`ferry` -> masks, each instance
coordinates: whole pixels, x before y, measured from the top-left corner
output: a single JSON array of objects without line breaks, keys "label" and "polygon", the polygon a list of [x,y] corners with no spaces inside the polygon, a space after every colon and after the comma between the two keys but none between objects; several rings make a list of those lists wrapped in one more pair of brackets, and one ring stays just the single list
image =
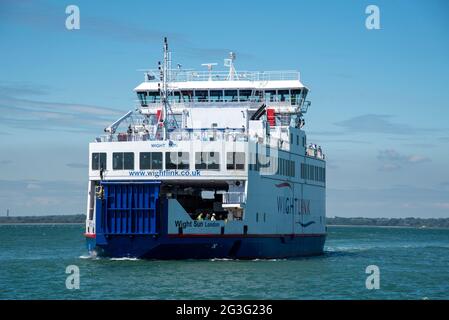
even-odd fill
[{"label": "ferry", "polygon": [[274,259],[317,255],[322,254],[326,236],[325,192],[326,182],[325,156],[320,146],[308,142],[304,129],[305,123],[304,117],[311,103],[307,100],[308,88],[301,82],[299,71],[252,72],[236,70],[234,52],[224,62],[225,71],[215,71],[216,63],[204,63],[202,71],[185,69],[179,64],[172,66],[172,56],[165,37],[163,47],[163,57],[156,70],[144,70],[144,81],[134,89],[137,97],[135,108],[104,129],[104,133],[89,144],[89,175],[85,235],[89,252],[96,255],[111,257],[129,257],[147,259]]}]

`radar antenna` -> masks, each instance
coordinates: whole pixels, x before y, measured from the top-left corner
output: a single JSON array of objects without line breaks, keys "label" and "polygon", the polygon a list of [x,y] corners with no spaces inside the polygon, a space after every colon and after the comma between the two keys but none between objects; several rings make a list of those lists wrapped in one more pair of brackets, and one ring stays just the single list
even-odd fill
[{"label": "radar antenna", "polygon": [[215,66],[218,64],[216,63],[204,63],[200,65],[204,66],[208,66],[207,67],[209,73],[208,80],[211,81],[212,81],[212,70],[213,66]]}]

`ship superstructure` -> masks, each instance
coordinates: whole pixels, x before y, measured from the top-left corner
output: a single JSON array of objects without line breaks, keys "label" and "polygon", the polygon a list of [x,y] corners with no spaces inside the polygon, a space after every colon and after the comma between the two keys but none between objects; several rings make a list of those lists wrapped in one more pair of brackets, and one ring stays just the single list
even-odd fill
[{"label": "ship superstructure", "polygon": [[227,71],[215,71],[213,62],[204,64],[205,71],[185,70],[179,65],[172,69],[171,54],[165,39],[163,61],[159,63],[157,69],[144,72],[144,81],[134,89],[138,98],[138,109],[129,112],[105,129],[105,134],[96,138],[89,146],[89,175],[86,229],[86,236],[89,250],[107,256],[164,259],[205,258],[281,258],[322,254],[326,235],[325,218],[325,157],[320,147],[308,143],[304,129],[304,115],[311,103],[307,100],[308,88],[303,85],[297,71],[269,72],[236,71],[234,64],[235,54],[231,53],[225,64]]}]

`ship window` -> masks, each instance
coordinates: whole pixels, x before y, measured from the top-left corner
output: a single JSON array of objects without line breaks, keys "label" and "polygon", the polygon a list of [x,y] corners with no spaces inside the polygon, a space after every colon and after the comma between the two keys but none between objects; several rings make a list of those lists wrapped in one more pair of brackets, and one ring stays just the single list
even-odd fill
[{"label": "ship window", "polygon": [[196,152],[195,155],[195,169],[214,170],[219,170],[219,153],[217,152]]},{"label": "ship window", "polygon": [[222,102],[223,100],[223,90],[211,90],[210,93],[210,102]]},{"label": "ship window", "polygon": [[193,91],[191,90],[184,90],[186,91],[181,91],[182,97],[183,102],[189,102],[193,101]]},{"label": "ship window", "polygon": [[140,155],[140,168],[141,170],[148,169],[162,169],[162,153],[160,152],[152,152],[154,153],[148,152],[141,152]]},{"label": "ship window", "polygon": [[245,164],[245,153],[243,152],[228,152],[227,155],[227,170],[244,170]]},{"label": "ship window", "polygon": [[266,102],[272,102],[276,101],[276,90],[266,90],[265,93],[265,98]]},{"label": "ship window", "polygon": [[155,91],[151,92],[148,92],[147,101],[149,103],[155,103],[160,102],[160,96],[159,92]]},{"label": "ship window", "polygon": [[113,170],[122,170],[123,168],[123,153],[113,153]]},{"label": "ship window", "polygon": [[171,117],[169,117],[167,121],[167,125],[170,130],[173,129],[179,128],[181,126],[182,120],[182,114],[172,114]]},{"label": "ship window", "polygon": [[179,103],[181,102],[181,94],[178,90],[177,92],[174,92],[173,95],[169,96],[169,100],[170,102]]},{"label": "ship window", "polygon": [[113,170],[133,170],[134,168],[134,153],[130,152],[120,152],[118,153],[113,153]]},{"label": "ship window", "polygon": [[292,89],[291,92],[291,104],[294,105],[298,105],[300,103],[301,97],[301,90],[297,89]]},{"label": "ship window", "polygon": [[195,90],[195,94],[194,101],[197,102],[208,102],[208,91],[206,90]]},{"label": "ship window", "polygon": [[262,101],[263,93],[264,92],[260,90],[256,90],[255,93],[254,97],[253,98],[252,97],[253,101],[258,102]]},{"label": "ship window", "polygon": [[147,107],[147,92],[138,92],[137,94],[138,96],[139,101],[140,99],[141,106],[145,107],[146,105]]},{"label": "ship window", "polygon": [[165,161],[166,165],[166,169],[189,169],[189,152],[166,152],[166,159]]},{"label": "ship window", "polygon": [[290,100],[289,90],[278,90],[278,93],[279,101],[283,102],[287,101],[291,101]]},{"label": "ship window", "polygon": [[106,169],[106,153],[92,153],[92,160],[91,166],[92,170],[97,170]]},{"label": "ship window", "polygon": [[134,168],[134,153],[130,152],[127,152],[123,153],[124,162],[123,163],[124,166],[123,169],[127,170],[128,169],[133,170]]},{"label": "ship window", "polygon": [[162,152],[153,152],[151,158],[151,165],[152,169],[162,169]]},{"label": "ship window", "polygon": [[248,101],[250,98],[252,94],[252,90],[239,90],[239,98],[241,102]]},{"label": "ship window", "polygon": [[236,90],[225,90],[224,93],[224,101],[227,102],[234,102],[238,101],[238,91]]}]

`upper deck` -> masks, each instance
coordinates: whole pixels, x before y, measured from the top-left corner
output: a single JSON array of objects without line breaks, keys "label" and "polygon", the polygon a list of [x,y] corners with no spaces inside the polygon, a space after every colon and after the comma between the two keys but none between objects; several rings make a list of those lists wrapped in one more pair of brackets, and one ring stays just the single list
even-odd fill
[{"label": "upper deck", "polygon": [[[266,71],[262,72],[252,71],[240,71],[232,75],[228,72],[224,71],[211,71],[177,70],[169,70],[169,87],[176,89],[195,89],[234,88],[236,89],[243,88],[261,89],[304,88],[304,86],[300,81],[300,73],[294,70],[282,71]],[[157,70],[144,70],[144,82],[134,89],[135,92],[158,90],[160,86],[160,82]]]}]

